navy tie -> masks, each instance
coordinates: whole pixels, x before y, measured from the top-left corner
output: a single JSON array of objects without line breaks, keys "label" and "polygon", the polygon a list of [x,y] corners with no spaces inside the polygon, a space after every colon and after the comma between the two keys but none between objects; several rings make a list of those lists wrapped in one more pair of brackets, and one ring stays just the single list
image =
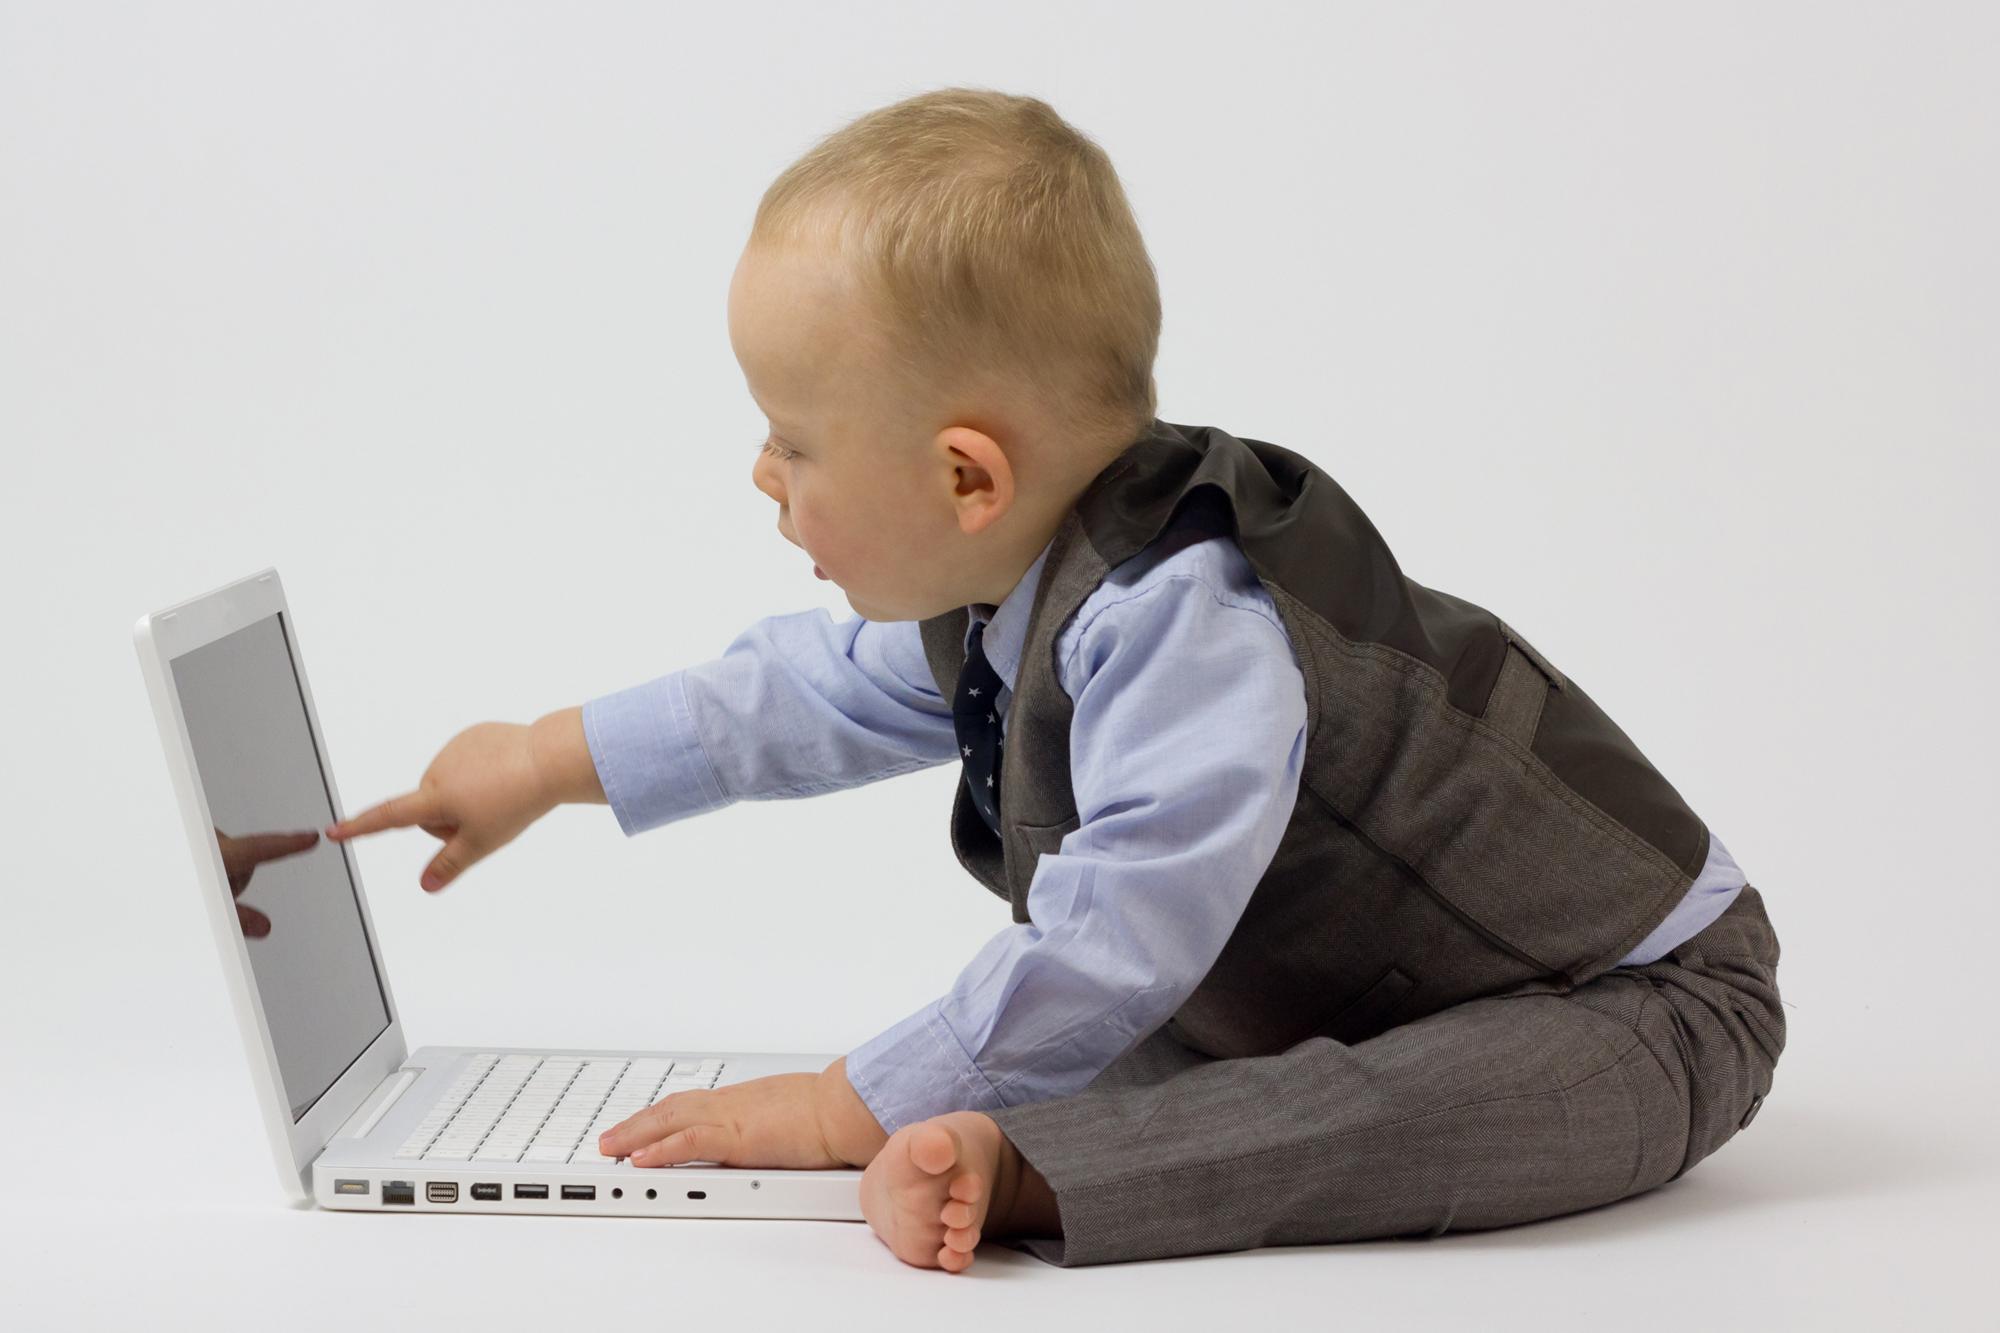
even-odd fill
[{"label": "navy tie", "polygon": [[972,627],[966,658],[953,701],[953,718],[963,763],[965,781],[973,804],[990,828],[998,835],[999,784],[1001,736],[998,695],[1002,682],[988,662],[982,647],[984,621]]}]

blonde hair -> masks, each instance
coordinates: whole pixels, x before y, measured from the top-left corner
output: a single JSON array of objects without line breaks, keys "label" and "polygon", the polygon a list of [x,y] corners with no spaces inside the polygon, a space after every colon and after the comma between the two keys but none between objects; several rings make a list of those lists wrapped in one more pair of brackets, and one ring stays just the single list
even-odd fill
[{"label": "blonde hair", "polygon": [[822,138],[769,185],[755,213],[750,244],[832,246],[876,303],[888,347],[913,385],[990,369],[1024,379],[1073,437],[1131,442],[1149,425],[1157,410],[1153,370],[1162,318],[1157,278],[1124,190],[1106,152],[1039,99],[980,88],[952,87],[929,91],[869,112]]}]

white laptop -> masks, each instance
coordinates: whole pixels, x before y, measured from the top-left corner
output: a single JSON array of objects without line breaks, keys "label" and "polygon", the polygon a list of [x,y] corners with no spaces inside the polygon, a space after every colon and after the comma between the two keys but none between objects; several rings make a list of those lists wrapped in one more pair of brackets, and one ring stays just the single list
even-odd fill
[{"label": "white laptop", "polygon": [[276,570],[267,570],[137,621],[135,640],[195,861],[197,887],[216,941],[280,1174],[292,1198],[338,1209],[793,1218],[860,1220],[858,1169],[807,1171],[723,1167],[712,1163],[640,1169],[597,1153],[598,1134],[672,1092],[826,1067],[837,1056],[426,1046],[409,1053],[351,848],[322,834],[343,813],[304,669],[295,625]]}]

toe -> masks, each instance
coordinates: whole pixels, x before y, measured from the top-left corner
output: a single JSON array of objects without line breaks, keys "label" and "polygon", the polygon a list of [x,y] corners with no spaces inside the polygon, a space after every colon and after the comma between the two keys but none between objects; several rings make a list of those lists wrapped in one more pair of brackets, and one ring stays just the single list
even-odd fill
[{"label": "toe", "polygon": [[951,1198],[970,1204],[978,1202],[983,1193],[983,1181],[976,1173],[966,1172],[954,1179],[948,1191]]},{"label": "toe", "polygon": [[971,1253],[963,1253],[946,1247],[939,1250],[937,1261],[938,1266],[950,1272],[962,1272],[972,1264],[974,1257]]},{"label": "toe", "polygon": [[909,1141],[908,1151],[911,1161],[923,1171],[933,1176],[945,1173],[959,1160],[959,1146],[956,1134],[947,1126],[925,1123],[915,1127]]},{"label": "toe", "polygon": [[975,1220],[971,1206],[961,1201],[951,1200],[944,1204],[940,1212],[940,1221],[948,1227],[971,1227]]},{"label": "toe", "polygon": [[976,1248],[979,1238],[978,1231],[970,1228],[951,1228],[944,1233],[943,1244],[946,1249],[969,1254]]}]

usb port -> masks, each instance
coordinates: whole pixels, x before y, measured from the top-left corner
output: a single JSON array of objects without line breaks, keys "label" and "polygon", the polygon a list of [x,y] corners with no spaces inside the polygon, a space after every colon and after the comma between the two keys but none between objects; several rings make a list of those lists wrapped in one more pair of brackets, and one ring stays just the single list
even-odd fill
[{"label": "usb port", "polygon": [[426,1188],[427,1201],[433,1203],[455,1203],[458,1198],[458,1186],[456,1182],[429,1182]]},{"label": "usb port", "polygon": [[513,1197],[517,1199],[539,1199],[544,1200],[549,1197],[549,1187],[545,1184],[514,1184],[513,1189]]},{"label": "usb port", "polygon": [[370,1184],[368,1180],[362,1179],[336,1179],[336,1195],[367,1195],[370,1190]]},{"label": "usb port", "polygon": [[561,1197],[565,1200],[593,1200],[596,1196],[596,1187],[585,1185],[563,1185],[561,1189]]},{"label": "usb port", "polygon": [[476,1183],[471,1186],[471,1197],[475,1200],[498,1200],[502,1198],[501,1186],[497,1183]]},{"label": "usb port", "polygon": [[382,1183],[382,1200],[385,1205],[414,1205],[414,1183],[407,1180],[389,1180]]}]

